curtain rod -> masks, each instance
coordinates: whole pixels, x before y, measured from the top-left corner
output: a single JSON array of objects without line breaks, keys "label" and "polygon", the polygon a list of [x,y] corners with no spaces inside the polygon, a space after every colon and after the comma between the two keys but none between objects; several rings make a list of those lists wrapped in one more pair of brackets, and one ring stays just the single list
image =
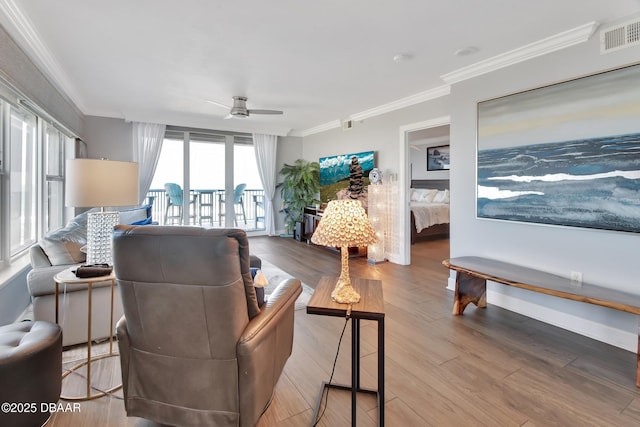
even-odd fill
[{"label": "curtain rod", "polygon": [[80,138],[76,133],[72,131],[66,126],[59,121],[54,118],[48,113],[43,109],[36,104],[29,100],[24,98],[19,98],[18,101],[19,104],[31,112],[43,119],[47,121],[60,131],[70,138]]}]

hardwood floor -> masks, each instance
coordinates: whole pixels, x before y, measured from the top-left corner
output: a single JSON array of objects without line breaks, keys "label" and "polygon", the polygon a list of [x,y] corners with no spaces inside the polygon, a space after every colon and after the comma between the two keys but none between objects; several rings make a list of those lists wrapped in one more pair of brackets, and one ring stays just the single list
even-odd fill
[{"label": "hardwood floor", "polygon": [[[362,258],[351,258],[350,275],[383,280],[386,316],[386,426],[640,426],[640,392],[635,386],[636,355],[628,352],[490,305],[484,310],[469,306],[463,316],[452,316],[452,292],[445,288],[449,272],[440,262],[449,255],[448,240],[420,242],[412,247],[413,266],[400,266],[389,263],[370,265]],[[344,319],[307,315],[302,309],[296,312],[294,348],[277,388],[273,401],[257,426],[309,426],[322,381],[328,380]],[[322,248],[279,237],[250,238],[251,251],[313,287],[322,275],[339,275],[339,256]],[[50,426],[146,426],[150,424],[138,419],[126,418],[122,401],[113,396],[81,403],[81,413],[58,413],[51,419]],[[375,323],[362,321],[362,386],[372,388],[376,386],[377,337]],[[326,411],[318,426],[350,426],[350,398],[346,392],[331,390]],[[347,326],[333,381],[346,383],[350,381],[350,330]],[[358,397],[358,426],[376,426],[376,403],[373,396]],[[105,369],[105,375],[113,377],[113,369]]]}]

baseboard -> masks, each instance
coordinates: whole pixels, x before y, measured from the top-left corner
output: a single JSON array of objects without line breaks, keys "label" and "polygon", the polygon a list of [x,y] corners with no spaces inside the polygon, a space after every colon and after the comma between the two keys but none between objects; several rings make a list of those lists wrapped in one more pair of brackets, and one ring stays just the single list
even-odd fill
[{"label": "baseboard", "polygon": [[[608,344],[635,353],[637,352],[638,334],[606,325],[581,316],[577,316],[518,298],[513,297],[496,291],[488,290],[487,295],[488,303],[526,316],[540,321]],[[591,310],[610,310],[605,308],[593,306]],[[574,301],[564,301],[568,304]],[[574,304],[586,304],[576,302]]]},{"label": "baseboard", "polygon": [[[543,305],[530,302],[525,299],[515,297],[491,289],[491,283],[487,292],[487,301],[489,306],[494,305],[551,325],[591,338],[634,353],[638,352],[638,337],[637,333],[621,329],[580,316],[576,316],[565,311],[561,311]],[[455,292],[455,277],[449,277],[446,288]],[[602,307],[590,306],[589,310],[599,311],[606,310],[610,312],[613,310]],[[565,304],[569,305],[586,303],[563,300]],[[624,316],[628,314],[615,311],[612,315]],[[547,297],[557,299],[555,297]]]}]

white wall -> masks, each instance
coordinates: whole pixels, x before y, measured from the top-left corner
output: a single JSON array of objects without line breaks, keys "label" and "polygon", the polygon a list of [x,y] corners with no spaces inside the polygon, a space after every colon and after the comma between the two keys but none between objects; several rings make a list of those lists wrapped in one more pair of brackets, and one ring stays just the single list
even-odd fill
[{"label": "white wall", "polygon": [[[295,160],[303,158],[303,143],[301,137],[278,137],[277,158],[277,171],[279,171],[285,163],[290,164],[295,162]],[[283,234],[285,229],[284,213],[279,212],[282,205],[282,199],[280,195],[280,189],[276,187],[276,194],[274,199],[275,215],[275,226],[278,234]],[[278,175],[276,182],[278,183],[282,182],[282,176]]]},{"label": "white wall", "polygon": [[84,139],[87,144],[87,157],[92,158],[105,158],[110,160],[125,161],[133,161],[133,147],[132,124],[121,119],[93,116],[86,116],[84,124]]},{"label": "white wall", "polygon": [[[476,106],[477,102],[629,64],[640,57],[640,46],[604,55],[599,54],[598,36],[594,36],[589,42],[454,85],[451,91],[451,210],[451,256],[478,255],[524,265],[568,277],[571,271],[583,272],[583,281],[640,294],[640,288],[637,283],[637,250],[640,238],[637,234],[475,219],[476,150]],[[587,304],[563,300],[499,285],[491,286],[488,301],[631,351],[637,350],[637,316]]]},{"label": "white wall", "polygon": [[[431,146],[435,146],[434,144],[430,145],[425,145],[421,140],[417,140],[412,143],[420,148],[418,149],[410,147],[408,151],[411,168],[411,179],[419,180],[432,179],[449,179],[449,170],[435,171],[427,171],[427,148]],[[444,144],[436,144],[440,146]]]},{"label": "white wall", "polygon": [[317,161],[322,157],[372,150],[376,152],[376,166],[382,170],[384,176],[399,173],[401,159],[398,150],[399,127],[448,115],[449,111],[448,97],[441,97],[430,102],[412,106],[379,116],[373,117],[360,122],[354,122],[353,128],[349,130],[336,129],[304,137],[303,148],[304,159]]}]

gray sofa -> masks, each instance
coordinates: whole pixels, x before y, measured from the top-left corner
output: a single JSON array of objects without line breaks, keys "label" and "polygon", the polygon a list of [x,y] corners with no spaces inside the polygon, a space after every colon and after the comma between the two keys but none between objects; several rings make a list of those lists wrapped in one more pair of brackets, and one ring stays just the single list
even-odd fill
[{"label": "gray sofa", "polygon": [[[33,319],[55,322],[55,284],[53,277],[59,272],[82,264],[85,260],[85,254],[80,250],[86,243],[86,233],[87,211],[72,219],[66,226],[43,237],[38,244],[30,248],[30,253],[32,270],[27,274],[27,283],[33,307]],[[87,342],[87,333],[88,298],[86,285],[70,285],[65,287],[61,285],[59,291],[59,321],[63,331],[63,347]],[[95,283],[92,288],[92,340],[107,339],[115,330],[115,323],[123,314],[119,291],[115,289],[113,324],[109,326],[111,295],[109,282]],[[151,223],[151,206],[146,205],[138,208],[120,210],[120,224],[136,224]]]}]

